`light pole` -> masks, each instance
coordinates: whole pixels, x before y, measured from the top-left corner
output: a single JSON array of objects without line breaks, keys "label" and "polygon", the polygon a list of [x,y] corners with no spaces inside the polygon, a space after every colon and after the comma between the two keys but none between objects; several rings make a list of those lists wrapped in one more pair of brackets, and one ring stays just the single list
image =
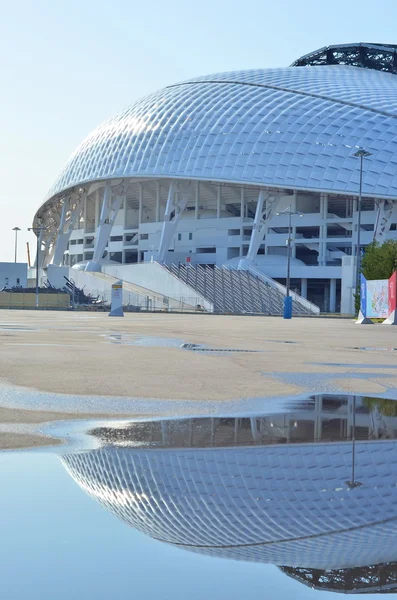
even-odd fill
[{"label": "light pole", "polygon": [[363,168],[363,159],[371,156],[371,153],[364,149],[360,149],[352,155],[360,160],[360,168],[359,187],[358,210],[357,240],[356,249],[356,274],[355,281],[356,297],[358,297],[360,286],[361,253],[360,243],[361,223],[361,214],[362,192]]},{"label": "light pole", "polygon": [[15,227],[12,229],[15,233],[15,242],[14,257],[14,261],[16,264],[17,260],[17,240],[18,232],[22,230],[18,227]]},{"label": "light pole", "polygon": [[290,295],[290,278],[291,256],[292,230],[292,215],[297,215],[301,217],[304,216],[298,212],[292,211],[291,205],[285,211],[276,213],[277,216],[287,212],[289,216],[288,223],[287,253],[287,269],[286,288],[286,292],[284,300],[284,306],[283,319],[292,319],[292,298]]},{"label": "light pole", "polygon": [[28,231],[32,231],[36,236],[36,308],[40,307],[39,306],[39,256],[41,236],[41,232],[45,230],[45,227],[33,227],[28,229]]},{"label": "light pole", "polygon": [[351,437],[352,441],[352,463],[351,480],[346,481],[348,488],[353,489],[362,485],[362,482],[356,481],[355,476],[355,432],[356,420],[355,422],[356,414],[356,396],[353,396],[352,411],[352,433]]}]

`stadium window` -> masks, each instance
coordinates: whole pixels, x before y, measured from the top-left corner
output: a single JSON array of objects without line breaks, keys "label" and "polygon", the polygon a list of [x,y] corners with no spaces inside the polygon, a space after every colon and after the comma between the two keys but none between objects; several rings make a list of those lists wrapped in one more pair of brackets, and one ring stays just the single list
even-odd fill
[{"label": "stadium window", "polygon": [[147,234],[140,234],[140,240],[147,240],[149,239],[149,235]]},{"label": "stadium window", "polygon": [[193,233],[189,233],[189,240],[192,240],[193,238]]},{"label": "stadium window", "polygon": [[118,242],[123,240],[123,239],[122,235],[119,235],[115,236],[111,236],[110,239],[111,242]]},{"label": "stadium window", "polygon": [[178,241],[181,241],[182,239],[182,234],[180,233],[178,233]]},{"label": "stadium window", "polygon": [[216,253],[216,248],[214,247],[210,248],[197,248],[196,252],[199,253]]}]

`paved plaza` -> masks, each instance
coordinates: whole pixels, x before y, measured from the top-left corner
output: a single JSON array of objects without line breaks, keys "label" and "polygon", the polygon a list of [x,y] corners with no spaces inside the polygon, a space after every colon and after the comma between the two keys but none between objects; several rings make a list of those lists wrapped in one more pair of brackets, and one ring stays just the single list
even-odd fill
[{"label": "paved plaza", "polygon": [[[164,407],[163,414],[172,414],[177,402],[181,403],[179,411],[189,413],[200,402],[220,403],[232,400],[236,401],[252,398],[265,400],[277,396],[292,396],[313,393],[338,392],[395,397],[397,386],[397,333],[394,328],[379,325],[357,326],[350,319],[298,318],[287,321],[280,318],[183,314],[126,314],[124,318],[109,318],[105,313],[63,312],[2,311],[0,315],[1,377],[0,405],[0,446],[4,448],[42,443],[23,432],[23,425],[93,416],[97,414],[96,397],[124,398],[123,416],[137,415],[137,402],[147,398],[147,414],[151,414],[151,401]],[[77,413],[72,399],[83,397]],[[111,398],[108,403],[107,417],[113,415]],[[181,348],[181,344],[195,344],[198,348]],[[19,407],[14,400],[24,396],[25,400]]]}]

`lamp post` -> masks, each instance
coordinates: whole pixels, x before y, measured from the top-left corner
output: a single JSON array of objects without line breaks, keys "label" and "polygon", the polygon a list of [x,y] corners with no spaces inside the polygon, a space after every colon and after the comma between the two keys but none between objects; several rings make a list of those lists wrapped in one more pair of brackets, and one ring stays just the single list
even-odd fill
[{"label": "lamp post", "polygon": [[298,212],[292,211],[291,205],[285,211],[276,213],[277,216],[287,212],[289,217],[288,218],[288,228],[287,249],[287,269],[286,288],[286,292],[284,300],[284,306],[283,319],[292,319],[292,298],[290,295],[290,281],[291,259],[292,232],[292,215],[297,215],[301,217],[304,216]]},{"label": "lamp post", "polygon": [[36,304],[36,308],[40,307],[39,306],[39,256],[41,236],[41,232],[45,230],[45,227],[33,227],[28,229],[28,231],[32,231],[36,236]]},{"label": "lamp post", "polygon": [[15,227],[12,229],[15,233],[15,240],[14,257],[14,261],[16,264],[17,260],[17,240],[18,232],[22,230],[18,227]]},{"label": "lamp post", "polygon": [[360,160],[360,168],[359,187],[358,210],[357,240],[356,249],[356,267],[355,280],[356,297],[358,296],[360,287],[360,280],[361,258],[360,238],[361,228],[361,214],[362,192],[363,168],[363,159],[371,156],[371,153],[364,149],[360,149],[352,155]]},{"label": "lamp post", "polygon": [[356,396],[353,396],[352,411],[352,432],[351,436],[352,446],[352,461],[351,480],[346,481],[346,486],[347,485],[349,489],[353,489],[362,485],[362,482],[356,481],[355,476],[355,445],[356,437],[355,439],[356,416]]}]

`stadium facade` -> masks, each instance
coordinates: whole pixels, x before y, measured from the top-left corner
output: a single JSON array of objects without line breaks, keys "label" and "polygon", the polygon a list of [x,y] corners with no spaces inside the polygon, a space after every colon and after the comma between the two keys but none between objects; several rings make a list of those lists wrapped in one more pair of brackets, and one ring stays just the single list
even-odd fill
[{"label": "stadium facade", "polygon": [[308,585],[344,592],[392,591],[397,589],[397,571],[396,452],[397,420],[390,401],[344,396],[320,395],[287,410],[278,406],[277,412],[245,417],[194,419],[106,425],[91,432],[100,448],[89,452],[70,454],[61,459],[73,478],[88,494],[130,526],[157,540],[193,552],[220,558],[272,564],[282,567],[285,573]]},{"label": "stadium facade", "polygon": [[[38,264],[43,267],[78,267],[92,273],[102,271],[112,274],[122,264],[124,280],[134,282],[134,265],[145,263],[204,265],[245,269],[250,265],[282,284],[286,279],[288,212],[292,211],[292,288],[327,311],[351,312],[359,219],[361,253],[373,239],[397,238],[397,66],[395,45],[352,44],[328,47],[296,60],[291,67],[222,73],[196,78],[169,86],[138,101],[94,130],[73,153],[55,182],[47,198],[34,217],[34,227],[38,227],[42,245]],[[363,161],[361,211],[358,205],[361,161],[353,155],[362,148],[371,155]]]}]

